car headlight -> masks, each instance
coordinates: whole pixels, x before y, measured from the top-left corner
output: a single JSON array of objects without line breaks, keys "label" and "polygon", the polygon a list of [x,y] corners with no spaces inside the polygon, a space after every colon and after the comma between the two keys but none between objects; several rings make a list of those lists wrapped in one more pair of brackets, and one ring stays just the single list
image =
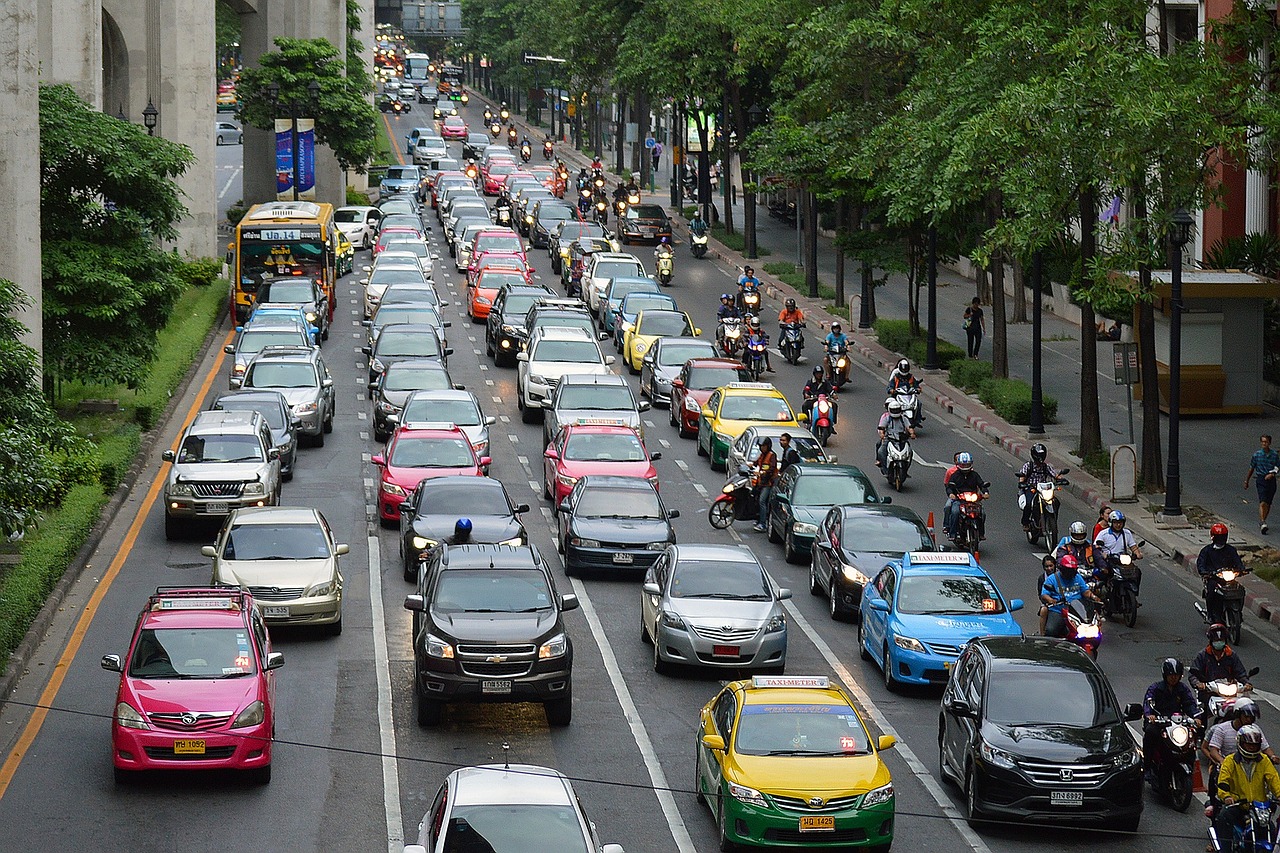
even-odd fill
[{"label": "car headlight", "polygon": [[116,705],[115,720],[118,725],[124,728],[143,730],[150,730],[150,726],[138,711],[128,704],[129,703],[121,702]]},{"label": "car headlight", "polygon": [[306,590],[305,597],[321,597],[330,595],[336,592],[337,586],[336,580],[331,579],[311,586]]},{"label": "car headlight", "polygon": [[233,375],[238,377],[243,375],[245,373],[247,366],[246,364],[236,364],[233,369]]},{"label": "car headlight", "polygon": [[547,378],[536,374],[530,374],[528,377],[528,381],[533,384],[546,385],[550,384]]},{"label": "car headlight", "polygon": [[645,544],[644,549],[648,551],[664,551],[670,542],[665,541],[658,541]]},{"label": "car headlight", "polygon": [[664,610],[661,614],[661,621],[667,627],[679,630],[686,630],[686,625],[682,617],[672,611]]},{"label": "car headlight", "polygon": [[308,322],[314,323],[317,317],[317,313],[314,311],[308,311],[305,315]]},{"label": "car headlight", "polygon": [[865,586],[868,582],[869,578],[854,567],[846,564],[841,567],[842,574],[847,581]]},{"label": "car headlight", "polygon": [[894,798],[894,789],[891,783],[875,789],[867,793],[862,800],[861,807],[864,808],[892,801]]},{"label": "car headlight", "polygon": [[765,633],[773,633],[785,630],[786,626],[786,617],[782,614],[777,614],[770,618],[765,627]]},{"label": "car headlight", "polygon": [[263,702],[259,700],[251,703],[237,716],[231,725],[231,728],[243,728],[260,725],[265,721],[265,706]]},{"label": "car headlight", "polygon": [[808,536],[816,535],[817,530],[817,525],[812,523],[794,522],[792,526],[793,534]]},{"label": "car headlight", "polygon": [[577,478],[563,474],[557,474],[556,479],[558,484],[571,489],[577,483]]},{"label": "car headlight", "polygon": [[266,494],[265,484],[258,482],[253,482],[251,483],[245,483],[243,490],[243,495],[248,496],[256,496]]},{"label": "car headlight", "polygon": [[428,656],[440,659],[454,659],[454,649],[452,645],[431,634],[427,634],[425,640],[425,651]]},{"label": "car headlight", "polygon": [[489,447],[489,440],[480,440],[472,444],[474,450],[478,456],[487,455],[487,451]]},{"label": "car headlight", "polygon": [[599,548],[600,544],[599,540],[571,536],[569,539],[570,544],[577,547],[590,548]]},{"label": "car headlight", "polygon": [[437,546],[439,541],[419,536],[414,536],[411,540],[412,547],[418,551],[423,551]]},{"label": "car headlight", "polygon": [[318,405],[315,401],[296,404],[290,408],[294,415],[300,415],[313,413],[318,410]]},{"label": "car headlight", "polygon": [[695,399],[687,395],[684,399],[683,408],[687,411],[695,413],[695,414],[700,413],[701,408]]},{"label": "car headlight", "polygon": [[714,437],[719,441],[725,444],[731,444],[733,440],[732,436],[727,434],[721,433],[717,431],[713,431]]},{"label": "car headlight", "polygon": [[1113,766],[1119,769],[1124,769],[1140,765],[1143,760],[1143,756],[1140,750],[1134,748],[1124,752],[1112,759]]},{"label": "car headlight", "polygon": [[370,364],[370,370],[373,372],[380,373],[384,372],[386,368],[384,362],[377,358],[374,358]]},{"label": "car headlight", "polygon": [[519,546],[525,544],[522,537],[517,536],[500,542],[497,544],[507,546]]},{"label": "car headlight", "polygon": [[392,403],[385,401],[380,401],[377,405],[378,410],[385,414],[393,414],[398,411],[398,407]]},{"label": "car headlight", "polygon": [[983,760],[995,766],[1010,769],[1016,769],[1017,765],[1011,754],[992,746],[984,740],[980,745],[980,754]]},{"label": "car headlight", "polygon": [[193,488],[191,484],[178,482],[169,487],[169,496],[191,496],[193,493]]},{"label": "car headlight", "polygon": [[561,633],[553,637],[539,647],[538,656],[540,660],[544,660],[564,656],[567,650],[567,639],[565,634]]},{"label": "car headlight", "polygon": [[918,640],[914,638],[895,634],[894,639],[895,644],[900,648],[909,651],[922,653],[926,652],[924,645]]},{"label": "car headlight", "polygon": [[763,795],[758,791],[752,788],[731,782],[728,783],[729,792],[733,797],[741,802],[763,807],[767,805]]},{"label": "car headlight", "polygon": [[492,302],[489,298],[482,296],[477,296],[476,299],[477,304],[482,305],[491,306]]},{"label": "car headlight", "polygon": [[406,494],[405,490],[400,486],[391,481],[386,481],[381,484],[381,491],[386,494],[404,497]]}]

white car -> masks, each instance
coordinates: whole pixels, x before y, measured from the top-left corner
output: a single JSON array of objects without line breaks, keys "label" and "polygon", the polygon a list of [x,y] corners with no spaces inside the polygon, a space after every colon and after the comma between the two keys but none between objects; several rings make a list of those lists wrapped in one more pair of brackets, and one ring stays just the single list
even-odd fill
[{"label": "white car", "polygon": [[550,399],[561,378],[568,374],[603,375],[612,372],[609,368],[615,361],[614,355],[605,356],[593,336],[582,328],[548,326],[539,329],[530,340],[525,350],[517,354],[518,368],[518,405],[525,423],[535,422],[543,413],[543,401]]},{"label": "white car", "polygon": [[378,258],[396,262],[396,267],[412,261],[417,264],[429,282],[433,280],[434,264],[434,258],[425,242],[413,240],[388,242]]},{"label": "white car", "polygon": [[241,128],[233,123],[224,121],[217,121],[215,129],[215,141],[218,146],[230,144],[243,144],[243,133]]},{"label": "white car", "polygon": [[428,165],[433,161],[448,156],[447,144],[441,137],[422,135],[416,141],[413,151],[413,162],[417,165]]},{"label": "white car", "polygon": [[369,206],[344,206],[334,211],[335,225],[353,246],[362,249],[370,249],[377,238],[378,223],[381,221],[383,214],[378,208]]},{"label": "white car", "polygon": [[591,255],[583,275],[583,296],[593,314],[598,314],[601,296],[613,277],[649,277],[641,261],[633,255],[625,253],[599,252]]}]

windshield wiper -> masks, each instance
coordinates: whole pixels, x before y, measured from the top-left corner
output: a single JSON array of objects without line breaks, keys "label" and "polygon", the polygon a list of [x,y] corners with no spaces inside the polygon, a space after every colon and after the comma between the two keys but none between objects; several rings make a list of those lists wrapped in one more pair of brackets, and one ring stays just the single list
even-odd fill
[{"label": "windshield wiper", "polygon": [[931,610],[919,611],[918,615],[990,615],[988,614],[981,614],[975,611],[967,610],[945,609],[935,609]]},{"label": "windshield wiper", "polygon": [[855,752],[824,750],[792,749],[785,749],[781,750],[772,750],[766,753],[767,756],[797,756],[801,755],[808,756],[842,756],[859,754],[861,753]]},{"label": "windshield wiper", "polygon": [[720,592],[716,593],[687,594],[679,597],[694,599],[713,599],[736,600],[741,600],[745,598],[752,600],[749,596],[745,597],[737,594]]}]

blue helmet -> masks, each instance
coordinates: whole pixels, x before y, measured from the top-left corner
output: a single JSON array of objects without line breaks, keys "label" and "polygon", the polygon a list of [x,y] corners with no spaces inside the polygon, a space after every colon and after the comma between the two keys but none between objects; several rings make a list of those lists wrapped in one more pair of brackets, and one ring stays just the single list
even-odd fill
[{"label": "blue helmet", "polygon": [[472,521],[468,518],[463,517],[458,519],[455,526],[455,533],[469,533],[472,531],[473,525]]},{"label": "blue helmet", "polygon": [[1109,513],[1108,520],[1109,523],[1120,522],[1125,522],[1125,515],[1120,510],[1114,510]]},{"label": "blue helmet", "polygon": [[972,466],[972,455],[968,452],[961,452],[957,459],[957,465],[962,468],[968,468]]}]

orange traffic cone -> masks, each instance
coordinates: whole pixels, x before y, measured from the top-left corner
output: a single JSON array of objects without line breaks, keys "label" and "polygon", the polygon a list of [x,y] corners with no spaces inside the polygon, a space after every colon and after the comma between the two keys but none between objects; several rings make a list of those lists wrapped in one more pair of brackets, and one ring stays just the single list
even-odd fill
[{"label": "orange traffic cone", "polygon": [[1207,788],[1204,781],[1202,773],[1199,759],[1197,758],[1194,763],[1192,780],[1194,793],[1207,793]]}]

